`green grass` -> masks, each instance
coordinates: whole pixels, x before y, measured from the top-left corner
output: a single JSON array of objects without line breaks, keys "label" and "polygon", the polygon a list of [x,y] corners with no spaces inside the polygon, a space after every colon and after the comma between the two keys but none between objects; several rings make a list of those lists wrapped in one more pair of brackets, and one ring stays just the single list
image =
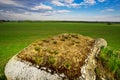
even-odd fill
[{"label": "green grass", "polygon": [[0,78],[3,77],[4,77],[4,67],[8,60],[14,55],[27,46],[34,41],[39,39],[43,39],[53,35],[55,35],[67,32],[68,33],[77,33],[88,36],[95,38],[101,38],[99,37],[106,39],[108,43],[108,46],[110,46],[114,49],[120,50],[120,24],[116,24],[108,25],[105,23],[73,23],[65,22],[67,23],[57,22],[41,22],[43,23],[35,22],[31,23],[27,22],[20,23],[14,22],[7,22],[5,23],[0,23]]},{"label": "green grass", "polygon": [[[102,61],[101,62],[101,64],[104,68],[104,71],[102,71],[102,69],[99,68],[99,70],[101,70],[101,72],[105,72],[106,74],[105,73],[106,77],[108,77],[109,80],[113,80],[111,79],[114,78],[116,80],[120,79],[120,50],[118,51],[112,49],[108,47],[106,48],[101,50],[98,60]],[[111,75],[110,77],[108,73],[112,74]],[[99,72],[98,74],[100,74]]]}]

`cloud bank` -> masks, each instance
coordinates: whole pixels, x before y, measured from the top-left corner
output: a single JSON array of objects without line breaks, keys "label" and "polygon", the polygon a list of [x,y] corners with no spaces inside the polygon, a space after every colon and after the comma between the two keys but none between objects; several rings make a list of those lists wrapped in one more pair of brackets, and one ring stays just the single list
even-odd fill
[{"label": "cloud bank", "polygon": [[[117,1],[111,1],[111,2],[107,0],[0,0],[0,19],[13,20],[23,20],[27,19],[34,20],[67,20],[90,20],[90,17],[92,20],[96,20],[98,19],[103,20],[101,19],[105,20],[104,18],[106,18],[106,20],[109,20],[112,18],[115,20],[120,21],[119,16],[116,20],[115,18],[117,18],[113,15],[120,16],[120,10],[117,9],[119,5],[120,1],[116,0]],[[107,15],[107,14],[111,15],[111,17],[110,16],[98,18],[94,17],[98,15],[100,16],[104,16],[104,14]],[[114,3],[118,4],[118,6],[114,6],[116,5],[112,3]]]}]

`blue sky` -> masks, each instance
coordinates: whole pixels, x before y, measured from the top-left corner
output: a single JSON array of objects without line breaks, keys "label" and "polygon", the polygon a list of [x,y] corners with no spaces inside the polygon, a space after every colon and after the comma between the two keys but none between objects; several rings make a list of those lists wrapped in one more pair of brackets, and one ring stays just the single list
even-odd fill
[{"label": "blue sky", "polygon": [[0,19],[11,20],[64,20],[81,21],[119,21],[120,23],[120,0],[0,0]]}]

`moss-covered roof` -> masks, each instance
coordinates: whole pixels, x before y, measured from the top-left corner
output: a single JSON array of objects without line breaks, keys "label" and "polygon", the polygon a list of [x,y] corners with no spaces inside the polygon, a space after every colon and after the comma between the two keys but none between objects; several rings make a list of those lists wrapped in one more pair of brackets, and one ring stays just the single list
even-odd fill
[{"label": "moss-covered roof", "polygon": [[52,73],[63,73],[70,79],[76,78],[80,76],[81,74],[81,65],[82,67],[84,63],[87,56],[91,51],[91,49],[94,43],[94,39],[93,39],[89,37],[84,36],[77,34],[73,34],[65,33],[56,36],[50,37],[48,39],[37,41],[33,43],[25,49],[18,54],[17,56],[23,60],[30,62],[33,64],[38,65],[40,69],[40,67],[44,67],[48,68],[52,70]]}]

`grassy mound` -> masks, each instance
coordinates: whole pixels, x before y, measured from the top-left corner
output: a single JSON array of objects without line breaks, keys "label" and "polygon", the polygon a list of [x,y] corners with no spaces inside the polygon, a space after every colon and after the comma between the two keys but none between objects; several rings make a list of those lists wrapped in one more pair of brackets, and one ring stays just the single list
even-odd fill
[{"label": "grassy mound", "polygon": [[20,52],[17,56],[23,60],[28,61],[35,65],[38,65],[40,69],[42,67],[47,67],[47,68],[52,70],[51,73],[63,73],[70,79],[76,78],[80,76],[81,74],[81,67],[85,62],[85,60],[90,52],[91,52],[91,47],[92,49],[95,40],[89,37],[87,37],[77,34],[72,34],[64,33],[66,34],[62,34],[52,37],[47,38],[49,39],[37,41],[33,43],[28,47],[24,50]]}]

